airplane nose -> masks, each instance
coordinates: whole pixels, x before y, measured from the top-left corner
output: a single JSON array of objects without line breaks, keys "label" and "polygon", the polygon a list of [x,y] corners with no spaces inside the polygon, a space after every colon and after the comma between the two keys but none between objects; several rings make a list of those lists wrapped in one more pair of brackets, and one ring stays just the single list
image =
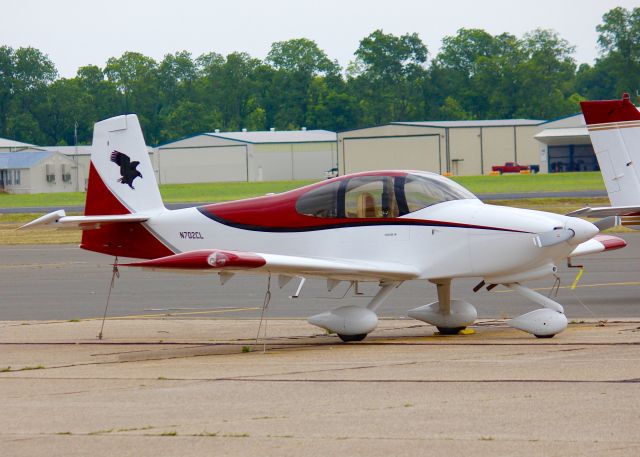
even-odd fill
[{"label": "airplane nose", "polygon": [[573,217],[570,217],[569,216],[564,228],[572,230],[576,235],[569,240],[569,244],[579,244],[592,238],[599,233],[599,229],[593,224],[589,222],[579,218]]}]

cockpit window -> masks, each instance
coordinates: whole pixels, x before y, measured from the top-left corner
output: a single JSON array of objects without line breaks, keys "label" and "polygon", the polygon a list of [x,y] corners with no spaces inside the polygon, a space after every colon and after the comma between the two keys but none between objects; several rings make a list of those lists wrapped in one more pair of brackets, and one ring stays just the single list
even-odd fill
[{"label": "cockpit window", "polygon": [[338,194],[340,186],[340,182],[336,181],[313,190],[306,193],[299,198],[296,203],[296,209],[299,214],[310,216],[326,218],[334,218],[338,217],[338,210],[337,206],[338,200]]},{"label": "cockpit window", "polygon": [[348,218],[384,218],[397,217],[399,213],[394,192],[394,184],[393,177],[383,176],[371,176],[367,177],[358,177],[350,179],[347,184],[345,195],[345,216]]},{"label": "cockpit window", "polygon": [[455,183],[419,175],[415,175],[409,174],[406,178],[404,186],[404,196],[406,201],[408,212],[413,212],[442,202],[454,200],[476,198],[473,194]]},{"label": "cockpit window", "polygon": [[476,198],[473,194],[454,182],[435,176],[409,174],[405,176],[357,176],[347,180],[335,181],[309,191],[301,196],[296,203],[297,212],[303,215],[324,218],[350,218],[365,219],[374,218],[378,219],[395,218],[440,203],[453,200]]}]

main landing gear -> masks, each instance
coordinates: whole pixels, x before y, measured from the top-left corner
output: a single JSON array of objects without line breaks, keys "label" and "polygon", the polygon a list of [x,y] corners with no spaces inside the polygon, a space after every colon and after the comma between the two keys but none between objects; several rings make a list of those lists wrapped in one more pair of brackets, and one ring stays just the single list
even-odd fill
[{"label": "main landing gear", "polygon": [[562,305],[547,297],[518,283],[513,283],[509,284],[505,284],[506,287],[539,304],[544,307],[507,321],[507,324],[512,327],[532,334],[539,338],[550,338],[565,330],[568,323]]},{"label": "main landing gear", "polygon": [[308,322],[313,325],[326,329],[332,333],[336,333],[341,340],[345,342],[353,342],[362,340],[372,331],[377,327],[378,319],[376,311],[384,302],[394,289],[398,287],[402,282],[391,281],[389,282],[381,282],[379,290],[366,307],[350,305],[342,307],[315,315],[309,318]]}]

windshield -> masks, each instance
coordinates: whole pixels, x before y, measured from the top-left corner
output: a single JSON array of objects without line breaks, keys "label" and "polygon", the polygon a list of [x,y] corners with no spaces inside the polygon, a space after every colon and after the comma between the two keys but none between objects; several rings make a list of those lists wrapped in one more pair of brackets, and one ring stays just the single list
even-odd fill
[{"label": "windshield", "polygon": [[447,201],[466,199],[476,199],[474,195],[463,187],[452,181],[437,177],[430,177],[422,175],[409,174],[406,178],[404,186],[404,195],[409,213],[440,203]]}]

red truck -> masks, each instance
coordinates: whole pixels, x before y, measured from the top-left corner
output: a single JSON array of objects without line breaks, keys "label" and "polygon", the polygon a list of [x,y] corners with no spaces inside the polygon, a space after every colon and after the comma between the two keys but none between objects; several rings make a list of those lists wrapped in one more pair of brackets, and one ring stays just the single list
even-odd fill
[{"label": "red truck", "polygon": [[532,173],[536,173],[539,172],[539,165],[520,165],[515,162],[507,162],[503,165],[498,165],[492,166],[492,171],[497,172],[501,174],[506,173],[520,173],[520,171],[528,170]]}]

